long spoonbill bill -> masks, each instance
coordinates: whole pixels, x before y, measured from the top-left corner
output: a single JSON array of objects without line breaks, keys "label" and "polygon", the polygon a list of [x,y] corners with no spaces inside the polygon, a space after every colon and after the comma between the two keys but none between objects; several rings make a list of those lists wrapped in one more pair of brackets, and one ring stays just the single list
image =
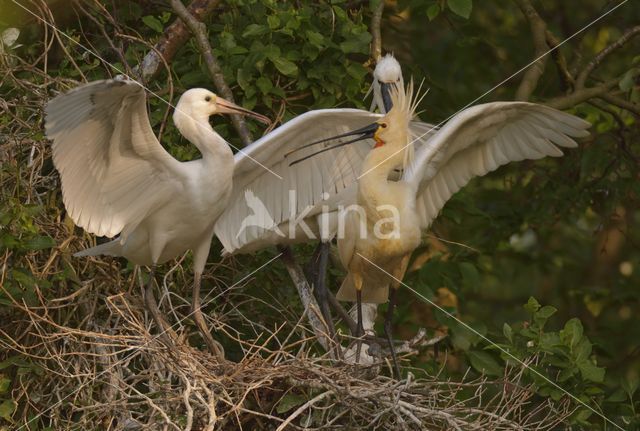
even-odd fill
[{"label": "long spoonbill bill", "polygon": [[251,116],[267,124],[271,123],[268,118],[240,107],[203,88],[190,89],[181,96],[173,116],[174,122],[181,133],[199,149],[203,158],[187,162],[176,161],[158,142],[149,123],[144,88],[134,81],[115,79],[94,82],[81,86],[51,100],[46,107],[46,135],[52,140],[53,162],[60,174],[64,203],[69,215],[77,225],[98,236],[118,237],[111,241],[79,252],[76,256],[110,255],[124,257],[136,264],[151,266],[151,275],[145,290],[145,302],[161,331],[171,330],[160,315],[152,290],[156,266],[189,250],[193,251],[194,277],[192,307],[194,319],[210,350],[222,359],[224,353],[210,334],[201,312],[199,302],[201,277],[212,241],[214,222],[225,208],[231,193],[234,167],[233,154],[226,141],[211,128],[209,117],[216,114],[238,114]]},{"label": "long spoonbill bill", "polygon": [[[428,142],[413,153],[410,123],[414,116],[416,105],[412,96],[412,83],[405,92],[399,88],[391,89],[390,96],[393,107],[387,115],[370,125],[349,133],[342,133],[341,138],[356,136],[351,143],[373,138],[375,143],[366,156],[357,180],[357,193],[353,201],[362,211],[343,211],[344,234],[338,237],[338,247],[341,260],[348,272],[337,294],[337,300],[356,302],[358,312],[357,335],[363,336],[361,302],[378,303],[389,301],[384,329],[392,354],[396,377],[400,375],[391,335],[391,325],[397,289],[401,284],[412,252],[421,242],[422,232],[428,228],[448,199],[473,177],[484,175],[509,162],[563,154],[559,147],[571,148],[578,146],[572,138],[585,137],[590,123],[572,115],[541,105],[523,102],[497,102],[474,106],[460,112],[435,133]],[[388,179],[399,166],[404,174],[398,182]],[[342,144],[318,150],[316,154],[323,155]],[[298,160],[314,160],[312,154]]]}]

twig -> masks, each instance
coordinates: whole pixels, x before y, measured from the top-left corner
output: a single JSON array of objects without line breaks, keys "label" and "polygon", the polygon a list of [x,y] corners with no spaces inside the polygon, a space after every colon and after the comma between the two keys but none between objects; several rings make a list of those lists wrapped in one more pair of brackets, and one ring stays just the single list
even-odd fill
[{"label": "twig", "polygon": [[[211,46],[208,40],[207,31],[205,24],[197,20],[182,3],[181,0],[171,0],[172,8],[187,26],[194,37],[199,50],[203,57],[209,73],[215,85],[218,92],[229,101],[234,102],[233,95],[230,88],[226,83],[221,69],[212,52]],[[246,124],[243,118],[239,115],[231,115],[232,122],[244,145],[249,145],[253,140],[249,132]]]},{"label": "twig", "polygon": [[279,248],[282,253],[281,259],[285,265],[288,272],[297,289],[310,323],[319,342],[326,351],[330,351],[331,341],[324,329],[326,326],[323,321],[318,304],[312,292],[308,282],[301,268],[295,261],[291,250],[289,246]]},{"label": "twig", "polygon": [[598,53],[587,65],[580,73],[576,81],[576,88],[580,89],[584,87],[587,79],[594,69],[598,67],[605,57],[621,47],[634,37],[640,34],[640,25],[629,29],[615,42],[609,45]]},{"label": "twig", "polygon": [[544,103],[547,105],[559,109],[567,109],[595,97],[599,97],[605,94],[618,84],[619,79],[614,79],[594,87],[579,89],[568,95],[552,99]]},{"label": "twig", "polygon": [[541,18],[529,0],[514,0],[518,5],[529,22],[532,34],[535,52],[535,57],[539,59],[527,69],[516,92],[515,99],[522,101],[527,101],[535,89],[540,78],[544,71],[547,58],[545,54],[548,50],[548,46],[546,40],[546,24]]},{"label": "twig", "polygon": [[334,393],[332,391],[326,391],[313,398],[301,406],[292,413],[275,431],[283,431],[286,427],[288,425],[297,417],[301,414],[307,409],[313,406],[317,402]]},{"label": "twig", "polygon": [[[146,54],[140,64],[134,69],[139,75],[143,82],[149,82],[161,69],[162,59],[169,64],[178,50],[189,39],[190,35],[189,31],[185,24],[181,19],[177,19],[165,29],[162,36],[155,46],[155,49]],[[187,8],[190,14],[197,20],[202,20],[208,16],[219,4],[221,0],[193,0]]]},{"label": "twig", "polygon": [[640,116],[640,105],[623,99],[613,95],[609,93],[602,94],[600,97],[611,104],[619,107],[633,113],[637,116]]},{"label": "twig", "polygon": [[568,68],[567,62],[561,50],[556,48],[560,45],[560,41],[556,38],[554,34],[547,29],[545,33],[548,46],[552,49],[551,55],[555,63],[562,82],[563,91],[569,90],[575,87],[575,80]]},{"label": "twig", "polygon": [[373,60],[374,64],[380,59],[382,51],[381,40],[381,22],[385,4],[385,0],[378,0],[379,2],[378,6],[374,9],[372,18],[371,19],[371,24],[370,31],[372,36],[371,49],[371,56]]}]

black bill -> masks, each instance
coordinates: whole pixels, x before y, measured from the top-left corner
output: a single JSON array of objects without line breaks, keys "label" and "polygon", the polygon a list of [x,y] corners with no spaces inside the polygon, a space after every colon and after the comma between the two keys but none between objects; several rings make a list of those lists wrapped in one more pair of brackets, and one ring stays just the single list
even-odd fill
[{"label": "black bill", "polygon": [[359,135],[359,136],[351,140],[346,141],[330,147],[324,148],[302,158],[295,160],[288,165],[292,166],[303,161],[322,153],[331,150],[341,147],[366,139],[373,139],[375,134],[379,126],[377,122],[364,127],[353,131],[327,138],[310,143],[296,149],[286,154],[285,157],[293,153],[310,146],[346,137]]}]

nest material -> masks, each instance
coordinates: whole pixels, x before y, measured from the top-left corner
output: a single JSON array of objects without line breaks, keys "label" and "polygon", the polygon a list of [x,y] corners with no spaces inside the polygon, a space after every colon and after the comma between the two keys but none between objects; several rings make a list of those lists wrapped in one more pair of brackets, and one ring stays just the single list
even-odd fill
[{"label": "nest material", "polygon": [[[568,400],[557,403],[537,400],[532,387],[521,384],[522,368],[509,370],[501,381],[482,379],[465,382],[443,381],[414,370],[419,377],[399,381],[380,375],[371,378],[357,377],[364,371],[352,366],[337,366],[325,356],[311,357],[309,338],[287,342],[288,334],[276,331],[262,340],[235,340],[244,346],[245,356],[237,362],[218,363],[210,354],[178,341],[167,346],[149,332],[144,313],[126,293],[107,298],[98,323],[94,317],[86,321],[81,330],[52,320],[51,306],[29,307],[14,304],[27,320],[29,327],[28,336],[18,339],[4,328],[1,341],[13,352],[19,352],[43,369],[38,378],[21,379],[21,387],[14,390],[14,398],[23,404],[25,411],[38,407],[57,429],[69,429],[82,423],[85,430],[100,422],[107,429],[174,429],[178,430],[217,429],[344,429],[457,429],[461,430],[550,429],[562,422],[571,411]],[[56,304],[57,310],[76,306],[76,302],[94,294],[87,289],[84,294]],[[267,347],[265,340],[281,337],[282,349],[275,351]],[[309,328],[299,327],[305,334]]]}]

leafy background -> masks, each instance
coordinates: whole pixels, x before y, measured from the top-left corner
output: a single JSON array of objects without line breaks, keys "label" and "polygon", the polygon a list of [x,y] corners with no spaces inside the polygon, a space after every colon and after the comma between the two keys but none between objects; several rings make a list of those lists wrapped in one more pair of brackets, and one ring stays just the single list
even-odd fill
[{"label": "leafy background", "polygon": [[[414,260],[414,270],[405,278],[408,284],[520,358],[537,357],[534,368],[627,429],[639,428],[640,316],[639,149],[638,117],[600,99],[597,104],[582,103],[569,110],[593,123],[592,136],[561,158],[511,164],[472,182],[450,200]],[[106,270],[116,271],[122,286],[135,277],[135,269],[123,261],[108,261],[107,265],[86,265],[73,261],[69,254],[93,241],[65,217],[59,187],[46,151],[38,169],[45,179],[33,190],[26,179],[33,168],[33,142],[43,142],[41,106],[63,83],[114,76],[117,72],[66,39],[52,46],[43,65],[45,28],[9,0],[0,4],[0,30],[16,26],[21,32],[16,45],[3,48],[2,61],[0,129],[1,161],[0,254],[4,255],[0,295],[0,314],[5,332],[22,319],[9,297],[37,306],[40,293],[50,300],[76,291],[82,282]],[[308,1],[232,0],[221,3],[206,23],[211,44],[238,102],[283,122],[306,110],[328,107],[369,107],[364,97],[370,81],[370,19],[378,1]],[[404,67],[405,76],[424,80],[430,91],[422,104],[421,120],[439,123],[469,103],[513,99],[521,75],[502,81],[534,58],[529,26],[515,3],[462,0],[414,1],[387,2],[382,23],[383,51],[394,53]],[[58,1],[49,1],[58,26],[77,41],[89,46],[121,71],[138,63],[174,17],[169,6],[160,1],[83,2],[67,7]],[[444,376],[459,380],[483,373],[499,378],[512,360],[405,289],[401,293],[394,332],[408,339],[422,326],[432,333],[446,332],[451,336],[436,350],[423,351],[405,364],[434,373],[444,367]],[[278,324],[284,316],[295,321],[303,310],[281,263],[266,267],[242,292],[234,292],[206,311],[221,314],[235,305],[266,327]],[[559,48],[573,72],[581,69],[594,55],[640,21],[640,8],[631,2]],[[9,430],[19,414],[28,415],[29,407],[12,395],[25,381],[37,382],[44,370],[7,348],[0,353],[0,424]],[[562,41],[605,11],[615,2],[588,0],[534,3],[552,32]],[[212,85],[194,42],[190,41],[150,87],[160,94],[174,98],[186,88]],[[593,83],[620,77],[617,95],[637,105],[639,100],[638,71],[640,42],[635,39],[607,58],[594,74]],[[275,257],[276,250],[265,250],[218,266],[220,245],[213,244],[205,287],[213,291]],[[152,123],[173,155],[184,161],[198,156],[196,149],[185,141],[167,120],[167,105],[152,97],[149,101]],[[567,93],[551,59],[531,100],[542,102]],[[605,429],[602,419],[579,407],[570,420],[577,428]],[[563,392],[531,372],[540,397],[562,398]],[[31,258],[49,259],[57,248],[56,268],[45,276],[29,264]],[[240,145],[230,125],[218,119],[214,127],[233,144]],[[123,56],[117,55],[91,17],[117,42]],[[333,265],[329,282],[336,287],[344,271]],[[233,343],[222,340],[230,358],[242,354]],[[37,84],[38,91],[16,85],[18,78]],[[312,245],[296,248],[298,257],[311,255]],[[258,125],[248,123],[255,137],[262,133]],[[103,294],[118,292],[118,286],[108,286]],[[106,21],[103,7],[117,20]],[[188,293],[188,283],[174,287]],[[227,315],[228,325],[240,324]],[[190,257],[181,262],[187,272]]]}]

